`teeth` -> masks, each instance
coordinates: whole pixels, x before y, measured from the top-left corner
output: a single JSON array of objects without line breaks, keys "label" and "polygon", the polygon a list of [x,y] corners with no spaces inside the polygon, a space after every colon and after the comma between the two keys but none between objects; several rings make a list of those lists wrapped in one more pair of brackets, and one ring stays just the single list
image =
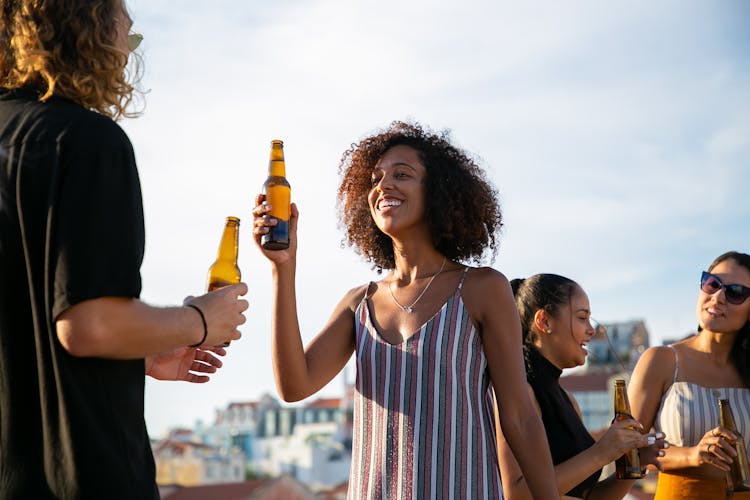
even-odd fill
[{"label": "teeth", "polygon": [[388,207],[397,206],[401,205],[402,202],[398,200],[385,200],[381,202],[380,206],[383,207]]}]

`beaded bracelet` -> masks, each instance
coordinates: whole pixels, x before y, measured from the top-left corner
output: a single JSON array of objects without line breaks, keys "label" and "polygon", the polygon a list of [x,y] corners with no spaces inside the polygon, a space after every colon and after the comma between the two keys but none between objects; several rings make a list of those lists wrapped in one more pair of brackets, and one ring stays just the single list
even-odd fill
[{"label": "beaded bracelet", "polygon": [[205,341],[207,337],[208,332],[207,327],[207,323],[205,317],[203,313],[199,307],[193,304],[184,304],[188,307],[192,308],[198,312],[200,316],[203,326],[203,338],[198,343],[188,346],[188,347],[192,348],[196,348],[201,346]]}]

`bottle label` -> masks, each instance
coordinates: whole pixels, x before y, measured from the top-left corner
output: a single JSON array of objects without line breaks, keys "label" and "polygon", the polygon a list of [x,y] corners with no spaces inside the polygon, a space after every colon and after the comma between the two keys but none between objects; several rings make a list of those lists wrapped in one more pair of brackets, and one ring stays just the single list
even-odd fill
[{"label": "bottle label", "polygon": [[266,200],[272,207],[269,213],[272,216],[284,221],[288,221],[290,218],[290,213],[291,191],[290,187],[278,185],[276,186],[271,186],[266,188]]}]

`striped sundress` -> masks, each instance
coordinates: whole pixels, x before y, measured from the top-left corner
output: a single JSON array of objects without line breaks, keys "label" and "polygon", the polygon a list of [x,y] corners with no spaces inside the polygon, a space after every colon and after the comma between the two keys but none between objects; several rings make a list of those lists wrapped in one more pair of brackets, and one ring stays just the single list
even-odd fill
[{"label": "striped sundress", "polygon": [[355,313],[357,374],[354,402],[354,423],[353,452],[348,499],[501,499],[502,494],[496,448],[493,410],[489,374],[480,336],[469,317],[459,292],[466,274],[465,269],[456,291],[435,315],[412,336],[396,346],[384,341],[371,322],[367,294],[363,299]]},{"label": "striped sundress", "polygon": [[678,370],[678,360],[676,350],[670,345],[675,355],[675,364],[673,382],[663,396],[654,424],[655,429],[665,433],[667,441],[674,445],[684,447],[695,446],[707,431],[719,425],[719,416],[718,399],[728,399],[739,431],[745,438],[746,444],[750,446],[750,390],[746,388],[709,388],[693,383],[677,380]]},{"label": "striped sundress", "polygon": [[[750,446],[748,439],[750,435],[750,389],[733,387],[723,388],[711,388],[685,381],[678,381],[678,358],[676,349],[670,345],[675,357],[675,366],[672,384],[664,394],[654,422],[654,429],[665,433],[667,441],[673,445],[683,447],[695,446],[707,431],[719,425],[718,399],[729,399],[736,425],[745,440],[746,446]],[[726,483],[724,478],[716,479],[679,475],[660,472],[655,500],[682,500],[686,498],[699,498],[703,500],[725,499]],[[750,498],[750,493],[736,492],[733,498],[740,499]]]}]

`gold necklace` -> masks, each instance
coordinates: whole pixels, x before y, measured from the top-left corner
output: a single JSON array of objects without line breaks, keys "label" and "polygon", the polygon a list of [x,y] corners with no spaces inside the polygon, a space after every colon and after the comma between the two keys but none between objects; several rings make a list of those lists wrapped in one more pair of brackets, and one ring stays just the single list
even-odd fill
[{"label": "gold necklace", "polygon": [[405,306],[398,302],[393,292],[391,285],[394,280],[388,281],[388,289],[392,298],[394,302],[399,308],[405,312],[410,313],[414,313],[414,307],[426,292],[432,283],[435,278],[442,272],[447,260],[445,256],[440,269],[436,274],[434,274],[431,278],[425,287],[415,300],[409,306]]}]

